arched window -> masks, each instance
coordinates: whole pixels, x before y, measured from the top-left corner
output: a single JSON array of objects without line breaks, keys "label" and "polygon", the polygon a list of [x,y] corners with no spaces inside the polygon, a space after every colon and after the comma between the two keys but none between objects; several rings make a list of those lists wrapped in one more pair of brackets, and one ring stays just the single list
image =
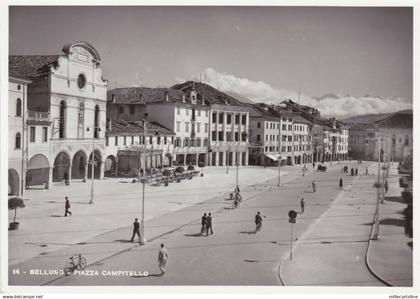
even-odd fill
[{"label": "arched window", "polygon": [[84,136],[84,112],[85,110],[84,103],[80,103],[79,105],[78,116],[78,138],[83,138]]},{"label": "arched window", "polygon": [[65,101],[61,101],[60,103],[59,118],[60,123],[59,124],[59,138],[65,138],[65,130],[66,118],[65,120],[66,105]]},{"label": "arched window", "polygon": [[18,98],[16,102],[16,116],[19,116],[20,117],[22,113],[22,103],[20,98]]},{"label": "arched window", "polygon": [[94,138],[99,138],[99,128],[100,130],[99,123],[99,116],[100,110],[98,105],[95,106],[94,117]]},{"label": "arched window", "polygon": [[19,133],[18,132],[15,136],[15,149],[21,149],[21,134]]}]

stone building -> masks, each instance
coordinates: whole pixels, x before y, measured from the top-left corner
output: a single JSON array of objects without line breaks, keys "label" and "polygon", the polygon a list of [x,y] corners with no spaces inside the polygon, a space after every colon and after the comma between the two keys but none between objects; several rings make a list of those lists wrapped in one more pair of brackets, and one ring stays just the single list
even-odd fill
[{"label": "stone building", "polygon": [[8,194],[16,196],[23,195],[25,183],[25,166],[27,143],[27,128],[26,124],[27,114],[26,110],[27,104],[27,86],[30,82],[28,79],[20,77],[14,77],[9,75],[9,94],[8,127],[9,138],[8,141]]},{"label": "stone building", "polygon": [[312,146],[312,123],[302,117],[298,115],[294,115],[293,120],[293,148],[294,164],[301,164],[312,163],[313,156],[312,155],[313,151]]},{"label": "stone building", "polygon": [[209,131],[209,106],[203,99],[198,97],[196,91],[185,92],[171,88],[158,88],[137,87],[133,88],[117,88],[108,92],[108,119],[115,122],[123,120],[130,121],[142,121],[146,114],[148,121],[163,127],[176,134],[173,146],[173,151],[165,153],[169,160],[181,165],[187,165],[189,164],[198,165],[200,162],[206,164],[209,143],[208,139]]},{"label": "stone building", "polygon": [[32,81],[28,85],[27,93],[28,97],[27,102],[29,134],[29,142],[27,160],[27,186],[42,184],[50,186],[52,182],[62,182],[67,175],[70,181],[76,179],[85,180],[91,175],[92,167],[88,167],[88,162],[92,160],[93,152],[95,162],[93,171],[95,178],[103,178],[105,141],[104,137],[105,131],[106,97],[107,81],[102,78],[101,59],[96,49],[87,42],[77,42],[64,45],[61,55],[31,55],[9,56],[9,75],[27,78]]},{"label": "stone building", "polygon": [[206,84],[190,81],[176,85],[171,88],[181,91],[186,95],[194,93],[197,98],[197,102],[207,105],[209,109],[209,131],[207,132],[209,140],[207,147],[208,157],[206,165],[217,166],[242,165],[248,165],[248,143],[249,113],[247,105],[232,97]]},{"label": "stone building", "polygon": [[147,171],[153,168],[160,168],[166,166],[171,166],[175,139],[175,133],[156,123],[152,123],[146,122],[146,132],[144,132],[144,121],[125,121],[115,122],[109,121],[106,134],[106,153],[107,157],[105,161],[105,176],[133,176],[138,175],[138,171],[142,169]]},{"label": "stone building", "polygon": [[371,152],[367,153],[367,154],[372,156],[374,160],[377,160],[380,154],[382,161],[386,154],[391,161],[404,161],[407,156],[412,156],[413,152],[413,110],[405,110],[393,114],[381,120],[375,122],[376,134],[376,141],[374,145],[373,156]]}]

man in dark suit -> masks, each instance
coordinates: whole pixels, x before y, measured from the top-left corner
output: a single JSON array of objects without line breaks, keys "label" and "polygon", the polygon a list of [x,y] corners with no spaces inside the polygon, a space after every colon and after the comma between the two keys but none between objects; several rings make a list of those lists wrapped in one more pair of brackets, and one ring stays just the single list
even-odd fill
[{"label": "man in dark suit", "polygon": [[136,234],[137,234],[139,238],[139,241],[141,241],[140,233],[139,230],[140,226],[139,225],[138,218],[135,218],[135,220],[133,224],[133,232],[131,240],[132,243]]},{"label": "man in dark suit", "polygon": [[211,213],[209,213],[206,219],[206,235],[208,236],[210,230],[212,235],[213,234],[212,225],[212,220]]},{"label": "man in dark suit", "polygon": [[207,217],[205,212],[201,219],[202,228],[201,229],[201,234],[203,234],[206,228]]},{"label": "man in dark suit", "polygon": [[68,214],[72,215],[71,211],[68,209],[70,209],[70,205],[68,197],[66,195],[65,200],[66,198],[65,207],[65,215],[63,216],[67,217],[67,213]]}]

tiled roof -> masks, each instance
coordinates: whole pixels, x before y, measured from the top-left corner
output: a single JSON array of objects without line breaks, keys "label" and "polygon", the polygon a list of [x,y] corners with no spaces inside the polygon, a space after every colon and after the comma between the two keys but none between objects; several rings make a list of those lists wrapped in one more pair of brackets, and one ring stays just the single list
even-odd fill
[{"label": "tiled roof", "polygon": [[389,116],[382,120],[374,122],[376,123],[374,124],[381,128],[409,128],[407,129],[413,128],[413,110],[403,110],[405,111],[400,111]]},{"label": "tiled roof", "polygon": [[[130,122],[124,121],[120,121],[118,122],[111,122],[110,127],[107,131],[107,135],[143,135],[143,122],[141,121]],[[147,135],[174,135],[176,134],[172,131],[156,122],[147,122]]]},{"label": "tiled roof", "polygon": [[308,124],[312,124],[311,122],[297,114],[293,114],[294,119],[294,123],[301,123]]},{"label": "tiled roof", "polygon": [[138,87],[129,87],[125,88],[117,88],[107,92],[107,99],[111,104],[112,100],[112,95],[114,95],[115,103],[124,104],[138,104],[142,101],[145,103],[149,103],[166,102],[166,91],[168,94],[169,102],[182,102],[183,92],[174,89],[168,88],[160,88]]},{"label": "tiled roof", "polygon": [[50,69],[50,66],[57,66],[57,62],[60,55],[10,55],[9,58],[9,76],[20,78],[29,79],[44,75],[48,73]]},{"label": "tiled roof", "polygon": [[174,89],[180,90],[188,94],[194,89],[197,93],[197,97],[199,100],[203,99],[210,105],[218,104],[219,105],[229,105],[247,107],[247,104],[240,101],[227,94],[222,92],[207,84],[203,83],[188,81],[183,83],[172,86],[173,90]]}]

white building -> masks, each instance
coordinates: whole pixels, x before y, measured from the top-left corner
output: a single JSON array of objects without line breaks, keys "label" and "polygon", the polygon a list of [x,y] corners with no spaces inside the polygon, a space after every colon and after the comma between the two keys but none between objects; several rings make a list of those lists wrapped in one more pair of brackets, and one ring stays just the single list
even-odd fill
[{"label": "white building", "polygon": [[9,99],[8,122],[8,170],[8,194],[18,196],[24,194],[25,178],[24,174],[25,172],[25,165],[27,141],[26,119],[27,117],[26,109],[27,103],[27,85],[31,82],[25,78],[9,77]]},{"label": "white building", "polygon": [[93,151],[95,155],[94,176],[102,179],[105,144],[104,136],[105,132],[106,95],[107,83],[102,77],[101,59],[96,49],[87,42],[75,42],[64,46],[62,50],[64,54],[58,55],[37,55],[9,56],[9,75],[22,76],[32,81],[28,85],[28,113],[29,141],[27,162],[28,178],[27,185],[35,185],[42,184],[50,186],[52,182],[61,182],[67,175],[70,180],[75,179],[86,180],[92,169],[88,165],[87,160],[91,161]]},{"label": "white building", "polygon": [[141,87],[137,88],[117,88],[108,92],[108,114],[107,118],[113,122],[122,120],[131,121],[140,121],[144,119],[146,114],[148,122],[153,123],[167,129],[171,132],[175,132],[176,136],[172,147],[168,148],[164,154],[169,160],[171,165],[174,160],[177,164],[184,165],[190,164],[197,165],[200,163],[206,164],[209,143],[208,139],[209,131],[209,106],[201,99],[199,99],[195,91],[187,93],[177,90],[169,88],[152,88]]},{"label": "white building", "polygon": [[301,164],[312,163],[313,152],[312,137],[311,127],[311,123],[307,120],[298,115],[294,115],[293,120],[293,146],[294,164]]},{"label": "white building", "polygon": [[197,96],[197,102],[207,106],[210,110],[208,138],[209,138],[209,144],[207,144],[208,156],[207,165],[219,166],[240,165],[248,165],[248,145],[249,111],[247,105],[232,97],[206,84],[189,81],[184,83],[175,85],[171,88],[182,91],[186,95],[193,93]]}]

